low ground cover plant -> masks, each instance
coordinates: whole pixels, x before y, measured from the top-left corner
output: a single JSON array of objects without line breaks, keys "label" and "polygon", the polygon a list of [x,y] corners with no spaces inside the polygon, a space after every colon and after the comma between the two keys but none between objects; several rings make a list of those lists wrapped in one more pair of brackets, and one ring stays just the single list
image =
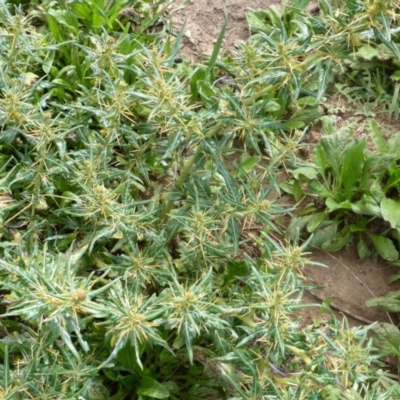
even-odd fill
[{"label": "low ground cover plant", "polygon": [[[300,276],[307,255],[301,246],[283,242],[277,219],[289,210],[273,201],[270,194],[281,191],[277,179],[279,169],[298,165],[296,151],[307,127],[321,115],[319,104],[342,59],[328,56],[332,48],[320,25],[335,13],[324,2],[320,19],[306,14],[306,2],[296,2],[280,16],[273,8],[262,14],[250,12],[249,22],[267,17],[272,24],[265,24],[237,51],[218,59],[224,28],[208,61],[194,65],[178,55],[183,32],[176,32],[162,16],[168,3],[87,0],[68,2],[0,0],[0,210],[1,358],[0,391],[4,399],[199,399],[296,398],[353,399],[398,398],[400,387],[382,371],[378,352],[368,337],[368,328],[347,328],[334,320],[300,329],[295,313],[305,286]],[[365,13],[365,3],[351,3],[351,17]],[[386,12],[398,10],[394,3],[376,13],[386,21]],[[360,33],[376,22],[364,18]]]},{"label": "low ground cover plant", "polygon": [[369,256],[380,257],[396,265],[399,258],[397,238],[398,234],[399,188],[398,184],[399,134],[392,134],[391,138],[386,142],[376,123],[371,121],[379,151],[374,153],[368,149],[366,139],[362,138],[358,140],[354,138],[354,131],[342,130],[338,132],[332,132],[333,124],[325,119],[325,130],[319,144],[314,149],[312,166],[301,167],[292,171],[294,178],[291,182],[286,182],[281,185],[299,200],[307,193],[320,201],[320,205],[312,204],[304,208],[303,215],[293,219],[289,229],[289,235],[295,235],[298,230],[306,229],[310,233],[319,232],[311,239],[310,244],[328,251],[339,251],[352,241],[356,240],[358,256],[362,260]]}]

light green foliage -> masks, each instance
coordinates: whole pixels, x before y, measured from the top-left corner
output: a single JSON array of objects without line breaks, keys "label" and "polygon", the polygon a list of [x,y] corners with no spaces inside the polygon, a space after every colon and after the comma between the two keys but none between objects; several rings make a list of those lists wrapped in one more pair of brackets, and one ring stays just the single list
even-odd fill
[{"label": "light green foliage", "polygon": [[[0,394],[4,399],[211,399],[316,398],[334,385],[336,398],[349,392],[366,399],[370,392],[388,400],[399,386],[377,370],[378,357],[372,354],[372,344],[367,338],[367,329],[344,329],[333,319],[328,326],[300,329],[293,316],[302,294],[301,270],[306,262],[304,248],[276,241],[277,218],[288,210],[271,200],[271,193],[280,189],[276,181],[279,167],[294,165],[299,141],[306,129],[321,113],[317,104],[342,61],[318,32],[318,18],[309,17],[302,11],[307,4],[295,4],[282,18],[275,10],[248,14],[251,27],[253,17],[269,20],[237,53],[218,59],[223,30],[209,61],[205,65],[177,59],[182,32],[175,32],[163,16],[167,2],[137,1],[0,1],[0,236],[0,281],[2,293]],[[354,194],[348,181],[349,161],[355,154],[364,164],[364,145],[360,141],[343,157],[344,171],[338,164],[337,186],[343,189],[341,203]],[[389,216],[394,204],[386,203],[383,212]],[[328,165],[316,172],[328,175]],[[219,80],[224,69],[231,77]],[[396,178],[386,184],[396,186]],[[301,23],[300,16],[311,23]]]},{"label": "light green foliage", "polygon": [[[398,141],[400,134],[393,134],[386,147],[381,147],[381,151],[373,153],[367,149],[365,139],[354,140],[353,133],[342,130],[336,133],[325,133],[314,150],[312,166],[298,168],[293,171],[294,180],[284,184],[283,188],[300,198],[304,193],[322,200],[324,209],[317,212],[316,206],[305,207],[303,216],[294,219],[287,233],[294,238],[299,230],[306,229],[309,233],[324,232],[310,240],[310,244],[318,246],[328,251],[338,251],[350,243],[353,238],[357,239],[357,248],[360,259],[375,254],[390,262],[398,262],[399,254],[395,244],[399,235],[398,213],[400,205],[399,198],[400,188],[397,181],[398,169],[397,164],[400,157],[400,152],[390,145]],[[378,127],[374,124],[374,133],[379,132],[376,145],[379,145],[382,135]],[[376,253],[371,253],[367,248],[366,240],[373,244]],[[377,222],[382,227],[381,232],[376,232]]]}]

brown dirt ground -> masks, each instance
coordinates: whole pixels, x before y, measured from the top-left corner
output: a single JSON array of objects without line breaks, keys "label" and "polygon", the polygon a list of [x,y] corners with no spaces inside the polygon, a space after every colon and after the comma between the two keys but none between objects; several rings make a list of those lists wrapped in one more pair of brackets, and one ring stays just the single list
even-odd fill
[{"label": "brown dirt ground", "polygon": [[[223,0],[176,0],[170,10],[170,14],[175,28],[179,29],[186,23],[184,30],[185,37],[184,42],[183,54],[193,60],[199,59],[202,54],[211,54],[216,40],[222,28],[224,17],[223,4]],[[235,46],[235,43],[240,40],[244,41],[248,38],[250,33],[246,21],[245,14],[245,10],[249,8],[254,9],[264,9],[273,4],[280,6],[280,3],[273,0],[225,0],[229,21],[223,44],[225,49]],[[179,9],[184,3],[189,3],[185,8]]]},{"label": "brown dirt ground", "polygon": [[[366,308],[365,301],[372,297],[382,296],[393,290],[400,290],[400,282],[390,285],[386,283],[388,277],[398,271],[382,261],[375,265],[370,259],[360,264],[357,259],[354,248],[350,248],[345,251],[333,254],[315,250],[309,259],[325,265],[329,268],[314,266],[310,263],[305,269],[305,276],[321,288],[305,293],[303,303],[320,303],[327,298],[331,298],[331,308],[335,311],[337,316],[346,315],[351,325],[358,325],[374,321],[390,321],[389,315],[375,308]],[[182,53],[190,59],[194,61],[198,60],[202,54],[210,54],[223,24],[223,0],[176,0],[170,9],[170,16],[176,29],[180,29],[186,20],[184,45]],[[229,16],[229,21],[223,44],[224,50],[232,47],[240,40],[245,41],[250,35],[245,16],[245,10],[249,8],[255,9],[266,8],[274,3],[279,10],[280,3],[275,0],[226,0],[226,5]],[[319,307],[305,307],[298,313],[302,318],[302,326],[329,318],[329,314],[321,317],[318,314]],[[318,140],[318,132],[313,132],[311,142]],[[185,3],[186,7],[180,8]]]}]

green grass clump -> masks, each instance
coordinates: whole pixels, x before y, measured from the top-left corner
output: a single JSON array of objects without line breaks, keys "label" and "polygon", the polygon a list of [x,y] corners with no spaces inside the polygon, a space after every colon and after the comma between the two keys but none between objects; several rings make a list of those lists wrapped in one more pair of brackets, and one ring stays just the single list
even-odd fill
[{"label": "green grass clump", "polygon": [[[186,58],[179,64],[178,55],[182,32],[175,32],[162,17],[167,3],[88,0],[84,2],[8,2],[0,0],[0,236],[0,279],[2,299],[0,391],[4,399],[205,399],[398,398],[400,387],[382,372],[365,328],[343,328],[336,320],[300,329],[294,314],[304,289],[300,271],[306,262],[304,247],[280,243],[279,217],[289,210],[271,200],[278,190],[278,168],[296,165],[296,149],[307,128],[321,113],[318,106],[331,72],[299,56],[307,49],[323,51],[323,37],[302,35],[303,27],[295,28],[295,7],[283,18],[269,9],[272,29],[255,36],[236,53],[217,61],[222,34],[208,63],[191,65]],[[271,49],[282,51],[297,63],[289,69]]]}]

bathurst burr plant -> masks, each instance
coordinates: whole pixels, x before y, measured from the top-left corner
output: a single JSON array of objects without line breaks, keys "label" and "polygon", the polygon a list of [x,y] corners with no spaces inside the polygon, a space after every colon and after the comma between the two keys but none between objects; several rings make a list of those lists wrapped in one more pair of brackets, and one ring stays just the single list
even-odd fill
[{"label": "bathurst burr plant", "polygon": [[[307,260],[302,247],[281,241],[280,217],[289,210],[276,202],[278,169],[296,163],[296,151],[305,129],[320,113],[318,105],[326,85],[315,91],[315,78],[319,70],[301,60],[298,53],[307,48],[307,38],[293,27],[287,55],[297,66],[284,74],[268,72],[276,55],[268,55],[265,47],[258,47],[258,41],[278,49],[287,31],[267,33],[252,38],[235,53],[218,59],[224,28],[209,61],[202,64],[176,62],[183,35],[163,17],[168,2],[129,1],[0,1],[0,237],[1,334],[0,345],[0,394],[6,399],[119,399],[302,398],[334,393],[368,397],[371,392],[388,397],[400,388],[380,371],[365,329],[343,329],[333,318],[328,327],[317,324],[301,330],[295,315],[304,286],[300,273]],[[273,12],[275,21],[286,19]]]}]

